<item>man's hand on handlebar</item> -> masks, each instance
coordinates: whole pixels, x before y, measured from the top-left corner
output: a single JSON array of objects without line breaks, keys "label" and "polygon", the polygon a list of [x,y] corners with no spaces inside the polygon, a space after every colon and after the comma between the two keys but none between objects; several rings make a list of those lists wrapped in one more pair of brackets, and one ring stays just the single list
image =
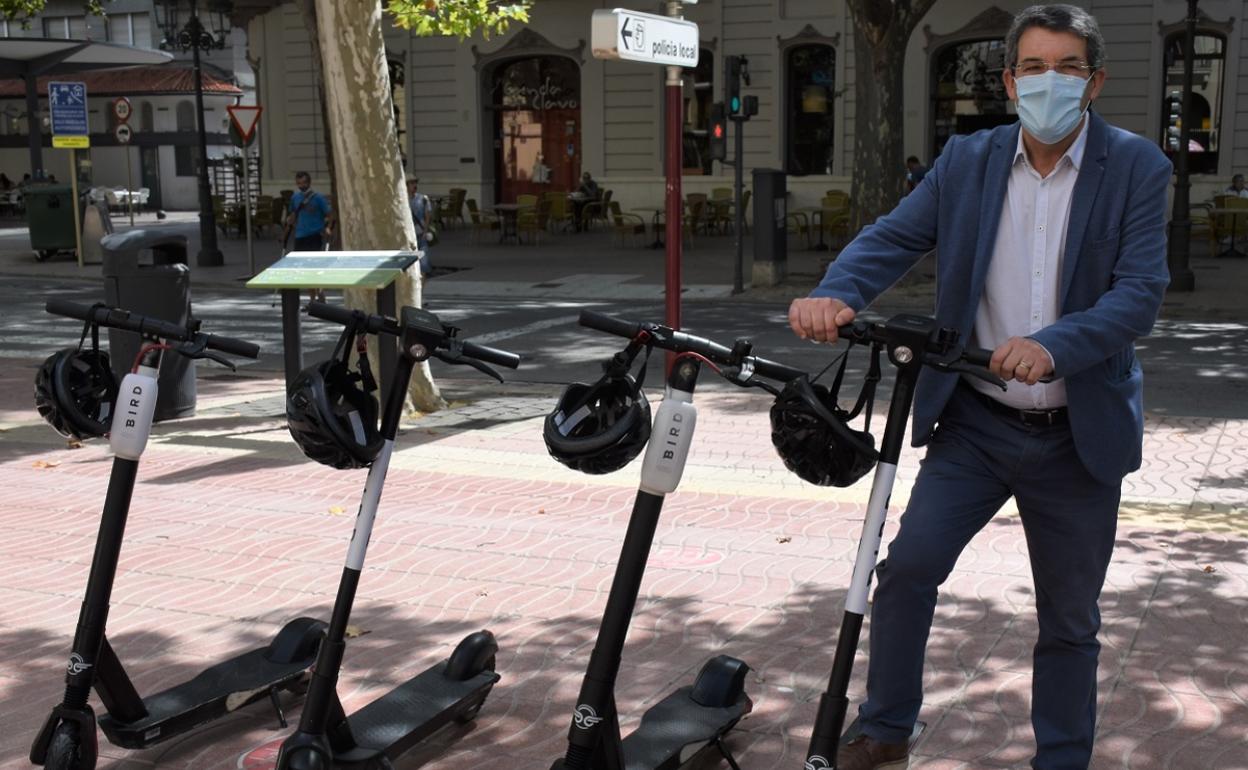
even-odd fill
[{"label": "man's hand on handlebar", "polygon": [[838,338],[838,328],[852,322],[857,313],[838,298],[796,298],[791,304],[788,316],[789,323],[795,334],[801,338],[822,342],[835,343]]},{"label": "man's hand on handlebar", "polygon": [[1045,348],[1033,340],[1021,337],[1012,337],[994,350],[988,367],[991,372],[1006,381],[1014,380],[1029,385],[1035,385],[1042,379],[1052,374],[1053,364]]}]

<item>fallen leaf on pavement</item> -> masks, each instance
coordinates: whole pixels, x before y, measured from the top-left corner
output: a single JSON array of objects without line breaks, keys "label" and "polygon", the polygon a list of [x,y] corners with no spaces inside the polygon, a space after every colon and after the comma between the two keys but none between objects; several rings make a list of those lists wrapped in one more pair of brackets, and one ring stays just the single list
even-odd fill
[{"label": "fallen leaf on pavement", "polygon": [[67,439],[67,449],[79,449],[83,446],[82,442],[76,439]]},{"label": "fallen leaf on pavement", "polygon": [[1216,568],[1212,565],[1208,565],[1203,567],[1202,571],[1209,574],[1216,572]]},{"label": "fallen leaf on pavement", "polygon": [[336,515],[342,515],[346,510],[341,506],[331,506],[329,509],[329,513]]},{"label": "fallen leaf on pavement", "polygon": [[370,631],[355,625],[348,625],[345,630],[345,638],[355,638],[370,633]]},{"label": "fallen leaf on pavement", "polygon": [[783,544],[791,542],[792,537],[788,536],[777,537],[777,543]]},{"label": "fallen leaf on pavement", "polygon": [[54,460],[50,461],[46,460],[37,460],[32,463],[32,467],[37,468],[51,468],[59,466],[60,462]]}]

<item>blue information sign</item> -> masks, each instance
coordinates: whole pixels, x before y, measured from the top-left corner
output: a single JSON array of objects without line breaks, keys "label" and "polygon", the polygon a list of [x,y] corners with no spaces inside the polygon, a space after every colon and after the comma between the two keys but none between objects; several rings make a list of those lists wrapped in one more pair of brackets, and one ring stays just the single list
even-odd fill
[{"label": "blue information sign", "polygon": [[49,82],[48,93],[52,135],[84,136],[89,135],[86,85],[79,82]]}]

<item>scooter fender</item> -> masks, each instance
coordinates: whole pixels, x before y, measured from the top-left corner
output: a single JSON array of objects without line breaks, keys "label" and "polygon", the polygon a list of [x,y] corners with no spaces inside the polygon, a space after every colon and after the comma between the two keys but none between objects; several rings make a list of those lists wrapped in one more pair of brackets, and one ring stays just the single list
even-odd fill
[{"label": "scooter fender", "polygon": [[651,434],[643,460],[640,486],[643,491],[657,495],[663,495],[673,492],[677,487],[681,479],[691,444],[697,417],[696,408],[692,402],[692,393],[675,389],[669,386],[655,416]]},{"label": "scooter fender", "polygon": [[149,437],[158,395],[156,371],[149,367],[140,367],[139,371],[127,374],[119,387],[110,434],[110,443],[113,453],[120,458],[137,461],[144,451]]}]

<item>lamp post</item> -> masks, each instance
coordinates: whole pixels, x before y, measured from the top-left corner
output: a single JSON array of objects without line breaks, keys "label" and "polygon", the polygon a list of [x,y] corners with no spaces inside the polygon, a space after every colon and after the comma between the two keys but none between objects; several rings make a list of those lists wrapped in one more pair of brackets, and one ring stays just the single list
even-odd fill
[{"label": "lamp post", "polygon": [[216,226],[207,167],[207,144],[204,111],[200,52],[224,49],[229,28],[225,20],[232,4],[222,0],[208,0],[207,5],[213,22],[211,30],[201,22],[198,11],[198,0],[189,0],[189,15],[185,25],[179,26],[178,0],[160,0],[156,3],[157,21],[164,35],[160,48],[164,50],[192,51],[193,71],[197,119],[198,149],[198,183],[200,218],[201,247],[196,259],[197,265],[203,267],[224,265],[224,257],[217,243]]},{"label": "lamp post", "polygon": [[1189,139],[1194,60],[1194,42],[1198,0],[1188,0],[1183,47],[1183,88],[1181,102],[1179,144],[1175,157],[1176,177],[1172,216],[1169,232],[1167,261],[1170,275],[1169,291],[1180,292],[1189,292],[1195,289],[1194,274],[1189,265],[1191,228],[1189,198],[1190,189],[1189,168]]}]

